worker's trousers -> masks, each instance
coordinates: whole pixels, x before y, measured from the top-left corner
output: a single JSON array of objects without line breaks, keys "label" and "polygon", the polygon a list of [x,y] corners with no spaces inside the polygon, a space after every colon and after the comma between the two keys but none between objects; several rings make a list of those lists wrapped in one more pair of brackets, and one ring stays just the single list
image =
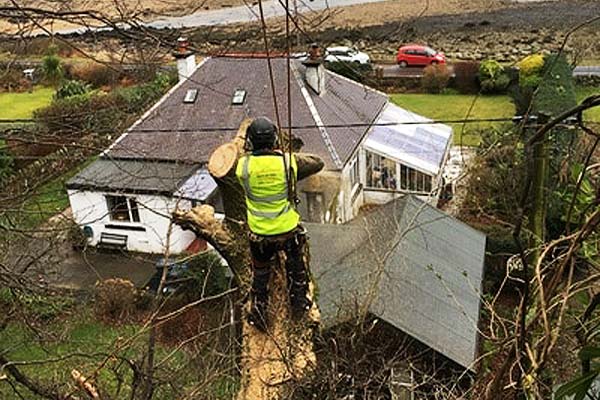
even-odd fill
[{"label": "worker's trousers", "polygon": [[284,251],[286,256],[286,263],[285,263],[289,293],[292,306],[296,303],[306,301],[306,297],[308,292],[308,270],[304,258],[304,254],[306,243],[306,232],[304,228],[300,226],[291,232],[280,235],[268,236],[250,235],[250,248],[252,256],[252,260],[254,276],[252,286],[252,293],[256,301],[267,303],[269,289],[268,285],[272,269],[277,262],[276,255],[278,251]]}]

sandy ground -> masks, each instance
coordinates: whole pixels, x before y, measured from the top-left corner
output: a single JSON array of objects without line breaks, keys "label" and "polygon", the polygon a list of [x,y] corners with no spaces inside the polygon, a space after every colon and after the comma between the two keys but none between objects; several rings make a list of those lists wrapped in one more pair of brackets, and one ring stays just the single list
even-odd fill
[{"label": "sandy ground", "polygon": [[[73,11],[88,11],[102,18],[124,21],[134,19],[140,21],[149,21],[157,19],[163,16],[181,16],[205,10],[211,10],[244,5],[244,0],[74,0],[17,0],[17,4],[21,7],[27,7],[64,12]],[[5,17],[0,17],[0,33],[13,33],[17,30],[27,31],[32,30],[39,31],[38,23],[51,30],[55,30],[85,26],[105,25],[92,18],[73,17],[70,21],[50,21],[39,18],[33,26],[29,23],[13,23],[20,22],[15,19],[10,20]],[[14,6],[9,0],[0,0],[0,6]]]},{"label": "sandy ground", "polygon": [[[382,3],[359,5],[318,12],[304,16],[308,25],[318,25],[321,29],[333,26],[346,27],[358,27],[376,25],[424,16],[495,10],[512,5],[503,0],[441,0],[415,1],[393,0]],[[60,11],[89,11],[104,18],[123,21],[134,19],[149,22],[165,16],[181,16],[205,10],[212,10],[245,5],[245,0],[134,0],[81,0],[75,1],[21,0],[17,3],[23,7],[32,7]],[[6,17],[0,18],[0,32],[11,33],[17,30],[32,30],[39,31],[38,23],[50,30],[66,29],[81,26],[92,26],[103,25],[96,21],[78,16],[68,21],[52,21],[41,19],[37,20],[35,24],[27,23],[14,18],[10,19]],[[6,0],[0,0],[0,6],[12,5]],[[255,4],[256,0],[247,0],[247,4]]]},{"label": "sandy ground", "polygon": [[343,9],[332,10],[332,15],[320,27],[325,28],[336,26],[341,27],[361,27],[378,25],[405,20],[410,20],[418,17],[488,11],[514,6],[506,1],[496,0],[440,0],[418,1],[403,1],[397,0],[382,3],[350,6]]}]

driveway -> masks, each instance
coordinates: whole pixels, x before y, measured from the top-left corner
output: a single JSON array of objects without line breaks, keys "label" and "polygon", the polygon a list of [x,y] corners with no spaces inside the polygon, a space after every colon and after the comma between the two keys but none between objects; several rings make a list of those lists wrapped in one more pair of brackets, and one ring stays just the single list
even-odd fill
[{"label": "driveway", "polygon": [[88,289],[94,286],[97,281],[112,278],[120,278],[132,281],[136,287],[141,287],[146,284],[155,271],[155,262],[159,256],[145,255],[137,255],[125,253],[118,253],[98,252],[93,249],[83,252],[73,250],[54,268],[46,274],[45,278],[50,285],[61,288],[76,289]]}]

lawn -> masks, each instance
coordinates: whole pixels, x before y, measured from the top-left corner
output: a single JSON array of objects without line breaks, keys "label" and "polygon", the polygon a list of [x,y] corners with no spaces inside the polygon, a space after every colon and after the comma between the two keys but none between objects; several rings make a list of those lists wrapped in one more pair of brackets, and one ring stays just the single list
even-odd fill
[{"label": "lawn", "polygon": [[[498,118],[511,118],[514,114],[514,106],[509,97],[504,95],[484,96],[453,94],[395,94],[390,96],[393,103],[408,110],[435,120],[452,120]],[[454,123],[450,124],[454,129],[454,143],[458,145],[462,141],[463,145],[478,146],[480,137],[472,132],[479,129],[497,125],[499,122],[480,122],[464,124],[464,134],[460,135],[463,130],[463,124]]]},{"label": "lawn", "polygon": [[[511,118],[516,110],[508,95],[496,95],[492,96],[484,95],[479,96],[455,94],[394,94],[390,96],[393,103],[411,111],[435,120],[452,120],[498,118]],[[456,123],[450,124],[454,129],[454,143],[458,145],[461,141],[463,145],[477,146],[479,142],[479,137],[476,131],[482,128],[497,126],[500,122],[465,123],[463,132],[463,124]],[[600,94],[600,87],[576,87],[577,100],[580,101],[592,94]],[[600,122],[600,106],[584,113],[585,119],[589,121]]]},{"label": "lawn", "polygon": [[[576,89],[577,101],[580,102],[590,95],[600,95],[600,87],[580,87]],[[600,107],[595,107],[595,108],[588,110],[584,112],[584,120],[589,121],[600,122]]]},{"label": "lawn", "polygon": [[0,93],[0,119],[26,119],[31,117],[36,109],[46,106],[51,102],[55,90],[52,88],[38,87],[31,93]]}]

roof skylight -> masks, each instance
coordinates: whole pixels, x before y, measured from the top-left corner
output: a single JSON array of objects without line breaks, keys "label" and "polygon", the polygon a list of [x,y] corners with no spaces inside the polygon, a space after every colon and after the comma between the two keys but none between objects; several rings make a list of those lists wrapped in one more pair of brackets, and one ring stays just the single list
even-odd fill
[{"label": "roof skylight", "polygon": [[233,95],[232,102],[233,105],[240,105],[244,103],[246,95],[246,90],[242,89],[236,89]]},{"label": "roof skylight", "polygon": [[198,90],[196,89],[188,89],[184,98],[183,102],[186,103],[194,103],[196,100],[198,94]]}]

